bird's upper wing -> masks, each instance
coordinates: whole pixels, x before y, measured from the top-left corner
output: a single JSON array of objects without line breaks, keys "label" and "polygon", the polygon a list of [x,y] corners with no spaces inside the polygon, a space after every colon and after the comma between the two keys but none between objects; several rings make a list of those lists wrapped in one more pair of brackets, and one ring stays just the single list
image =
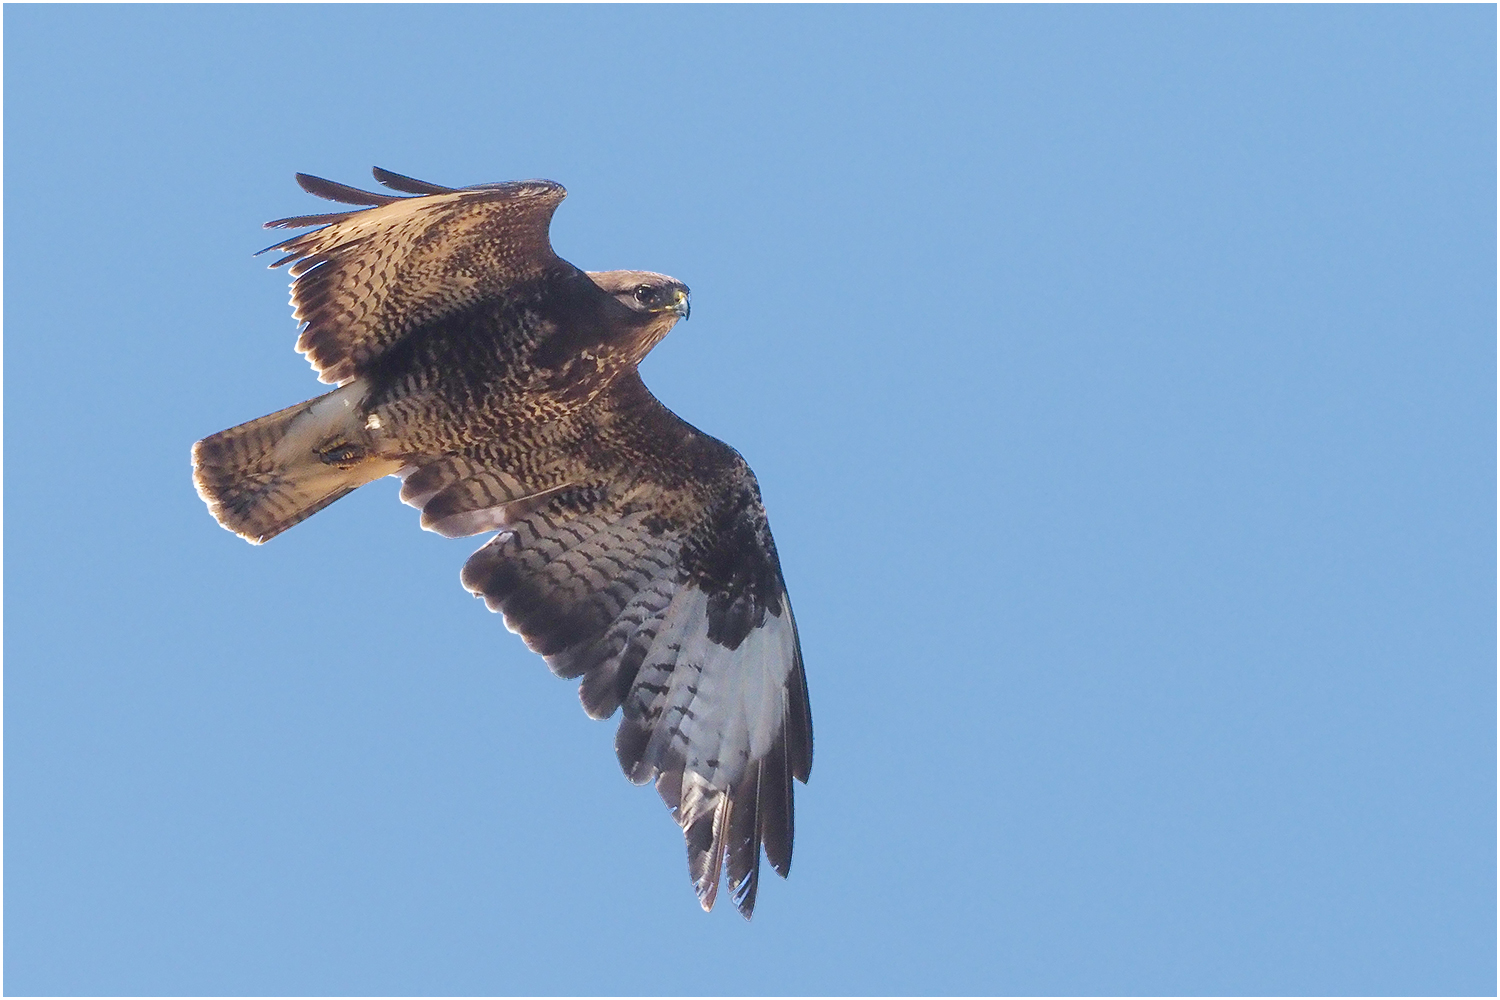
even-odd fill
[{"label": "bird's upper wing", "polygon": [[266,248],[286,253],[272,267],[291,263],[293,316],[306,324],[297,344],[325,383],[343,383],[417,326],[538,277],[561,263],[551,248],[548,232],[552,215],[567,193],[561,185],[540,179],[459,189],[445,188],[375,168],[376,179],[410,198],[364,191],[301,173],[296,179],[308,192],[335,201],[372,207],[345,212],[287,218],[266,223],[267,228],[322,227]]},{"label": "bird's upper wing", "polygon": [[696,431],[661,405],[632,372],[614,384],[588,437],[594,442],[569,485],[536,494],[476,456],[448,458],[408,475],[402,497],[423,509],[424,524],[448,535],[503,528],[464,565],[462,580],[563,677],[581,677],[580,697],[589,715],[603,719],[624,708],[616,742],[620,763],[633,782],[653,781],[685,833],[692,879],[704,908],[711,908],[724,872],[740,909],[747,917],[754,906],[762,845],[773,868],[784,877],[790,868],[794,823],[792,778],[806,782],[812,759],[811,719],[798,635],[755,477],[734,449]]}]

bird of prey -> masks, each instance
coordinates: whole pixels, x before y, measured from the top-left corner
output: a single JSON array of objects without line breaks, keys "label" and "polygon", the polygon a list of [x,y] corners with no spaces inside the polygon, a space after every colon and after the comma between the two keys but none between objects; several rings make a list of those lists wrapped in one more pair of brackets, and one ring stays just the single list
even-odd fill
[{"label": "bird of prey", "polygon": [[401,500],[420,509],[422,527],[450,537],[496,532],[464,565],[460,579],[563,678],[579,678],[582,707],[594,719],[623,715],[615,738],[619,762],[631,782],[652,781],[685,835],[691,879],[703,909],[711,909],[723,878],[747,919],[756,901],[761,851],[783,878],[790,868],[794,825],[792,778],[807,781],[812,759],[811,716],[798,634],[756,479],[738,452],[680,419],[651,394],[636,371],[641,360],[689,310],[689,289],[672,277],[644,271],[584,272],[553,253],[549,221],[566,194],[560,184],[538,180],[449,188],[375,168],[376,180],[398,194],[375,193],[299,173],[297,180],[311,194],[360,209],[274,220],[267,228],[314,228],[268,248],[286,254],[270,266],[291,265],[293,317],[303,323],[297,345],[332,392],[200,440],[192,450],[195,486],[219,524],[258,545],[363,485],[388,474],[402,478]]}]

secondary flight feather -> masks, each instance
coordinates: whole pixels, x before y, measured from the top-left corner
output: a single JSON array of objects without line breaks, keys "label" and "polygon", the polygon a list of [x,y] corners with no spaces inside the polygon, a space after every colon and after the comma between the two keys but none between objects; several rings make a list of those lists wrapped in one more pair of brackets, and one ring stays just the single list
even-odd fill
[{"label": "secondary flight feather", "polygon": [[679,419],[649,392],[636,371],[641,360],[689,310],[689,290],[673,277],[642,271],[583,272],[553,253],[548,227],[565,189],[547,180],[449,188],[375,168],[375,178],[397,195],[367,191],[308,175],[296,175],[304,190],[355,210],[275,220],[267,227],[312,229],[267,249],[283,254],[272,266],[291,265],[293,316],[303,324],[297,346],[333,392],[208,437],[193,446],[194,484],[219,523],[256,544],[269,540],[367,482],[390,474],[402,477],[402,500],[421,510],[421,526],[449,537],[498,532],[465,563],[460,579],[563,678],[579,678],[582,707],[596,719],[622,713],[615,744],[621,767],[634,783],[653,782],[684,833],[693,887],[707,910],[725,881],[746,918],[755,906],[762,850],[775,872],[788,874],[794,833],[793,779],[806,782],[812,762],[811,717],[797,629],[755,477],[737,451]]}]

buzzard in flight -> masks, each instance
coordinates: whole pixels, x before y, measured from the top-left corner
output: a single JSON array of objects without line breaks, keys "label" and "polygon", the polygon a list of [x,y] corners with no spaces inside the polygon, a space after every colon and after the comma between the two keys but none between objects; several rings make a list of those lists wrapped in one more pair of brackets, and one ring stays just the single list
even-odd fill
[{"label": "buzzard in flight", "polygon": [[377,168],[375,179],[400,195],[369,192],[303,174],[297,180],[309,194],[365,208],[277,220],[267,227],[313,229],[268,248],[286,254],[271,266],[291,265],[293,316],[304,324],[297,346],[332,392],[206,438],[193,447],[194,482],[218,522],[254,543],[266,541],[364,484],[389,474],[402,478],[401,500],[420,509],[422,527],[450,537],[498,531],[463,566],[461,581],[564,678],[579,678],[582,707],[595,719],[622,713],[615,749],[630,781],[653,782],[685,835],[690,875],[703,908],[711,909],[723,876],[746,918],[755,904],[762,847],[776,873],[786,876],[793,852],[793,778],[806,782],[813,757],[810,711],[797,630],[755,477],[737,451],[680,420],[645,388],[636,366],[689,309],[688,287],[666,275],[633,271],[584,272],[553,253],[549,224],[566,191],[546,180],[445,188]]}]

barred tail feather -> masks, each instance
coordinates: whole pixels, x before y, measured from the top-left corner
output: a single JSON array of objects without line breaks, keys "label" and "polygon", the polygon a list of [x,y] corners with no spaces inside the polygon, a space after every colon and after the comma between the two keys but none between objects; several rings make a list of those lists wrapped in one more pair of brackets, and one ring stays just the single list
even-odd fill
[{"label": "barred tail feather", "polygon": [[234,427],[196,442],[192,452],[195,487],[221,525],[257,545],[297,524],[365,483],[396,471],[400,463],[368,455],[366,433],[357,416],[363,386],[353,383],[323,396]]}]

